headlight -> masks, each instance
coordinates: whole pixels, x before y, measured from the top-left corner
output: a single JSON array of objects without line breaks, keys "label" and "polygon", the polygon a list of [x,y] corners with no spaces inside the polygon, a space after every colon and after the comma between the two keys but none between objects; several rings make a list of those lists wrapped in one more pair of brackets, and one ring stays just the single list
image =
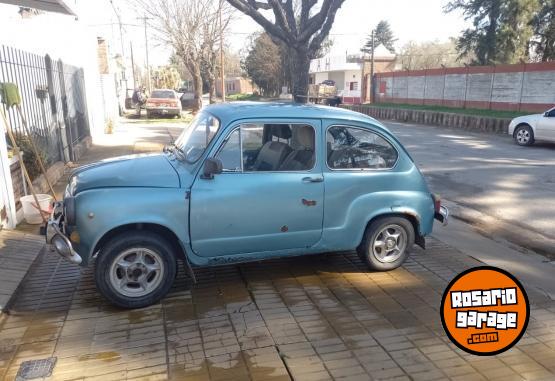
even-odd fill
[{"label": "headlight", "polygon": [[75,201],[74,197],[66,197],[64,200],[64,210],[65,220],[68,225],[75,225],[76,221]]}]

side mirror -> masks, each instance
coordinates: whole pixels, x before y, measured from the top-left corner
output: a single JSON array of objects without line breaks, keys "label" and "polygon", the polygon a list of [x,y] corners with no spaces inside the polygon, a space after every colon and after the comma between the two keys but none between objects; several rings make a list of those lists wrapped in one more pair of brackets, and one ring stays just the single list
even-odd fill
[{"label": "side mirror", "polygon": [[202,179],[213,179],[215,174],[221,174],[223,169],[223,166],[221,160],[217,158],[207,158],[205,161],[203,169],[203,173],[201,176]]},{"label": "side mirror", "polygon": [[547,110],[544,114],[544,117],[549,117],[550,116],[550,112],[548,111]]}]

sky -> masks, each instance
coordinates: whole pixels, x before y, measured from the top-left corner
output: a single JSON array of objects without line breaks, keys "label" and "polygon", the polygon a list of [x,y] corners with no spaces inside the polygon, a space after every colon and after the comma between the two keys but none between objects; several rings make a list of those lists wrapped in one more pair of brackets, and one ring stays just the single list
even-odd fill
[{"label": "sky", "polygon": [[[442,9],[449,0],[388,0],[384,1],[364,0],[346,0],[337,13],[335,22],[330,33],[333,44],[330,54],[341,55],[347,53],[358,53],[371,29],[381,20],[388,20],[394,33],[398,40],[395,47],[399,48],[409,41],[445,41],[458,35],[469,24],[457,13],[444,14]],[[76,8],[80,21],[93,34],[105,36],[111,43],[113,51],[120,52],[121,48],[116,13],[120,15],[123,25],[125,55],[129,56],[129,43],[133,43],[134,56],[138,65],[145,62],[145,49],[144,30],[136,12],[129,4],[128,0],[112,0],[113,4],[108,0],[66,0],[67,4]],[[237,12],[226,37],[226,42],[232,51],[237,52],[245,48],[247,36],[262,29],[247,16]],[[169,48],[159,45],[155,39],[149,37],[149,58],[151,65],[157,66],[166,64],[171,52]],[[3,19],[17,19],[17,7],[0,4],[0,33]]]}]

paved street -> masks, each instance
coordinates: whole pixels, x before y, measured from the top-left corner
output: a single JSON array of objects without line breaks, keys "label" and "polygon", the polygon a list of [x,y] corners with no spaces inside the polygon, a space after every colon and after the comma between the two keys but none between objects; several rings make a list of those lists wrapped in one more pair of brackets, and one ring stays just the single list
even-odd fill
[{"label": "paved street", "polygon": [[[141,310],[127,311],[112,307],[95,291],[91,268],[82,270],[63,261],[56,254],[47,253],[39,257],[8,314],[0,315],[0,379],[14,380],[23,361],[56,357],[56,364],[50,380],[321,380],[334,379],[359,380],[555,380],[555,302],[526,278],[521,279],[531,300],[531,317],[527,332],[518,344],[506,353],[491,357],[472,356],[456,348],[443,333],[438,312],[442,292],[452,278],[467,268],[494,263],[502,258],[533,274],[539,265],[519,260],[521,253],[504,256],[510,250],[474,232],[468,225],[456,221],[446,229],[436,226],[436,234],[428,239],[427,251],[416,248],[408,261],[400,269],[385,273],[370,273],[354,252],[338,253],[198,270],[198,284],[193,286],[183,271],[179,273],[172,293],[159,304]],[[85,156],[84,163],[115,154],[156,151],[181,130],[176,123],[148,124],[135,121],[123,124]],[[423,151],[405,127],[394,127],[418,161],[434,154]],[[489,257],[484,258],[444,232],[465,232],[465,240],[487,248]],[[415,128],[416,135],[428,133],[436,141],[457,139],[433,135],[433,131],[449,135],[445,130]],[[428,174],[443,162],[439,160],[422,162]],[[471,139],[490,141],[490,145],[503,144],[486,135],[472,135]]]},{"label": "paved street", "polygon": [[530,147],[522,147],[515,145],[509,136],[490,135],[437,127],[411,125],[386,121],[387,126],[399,137],[426,176],[433,190],[445,198],[484,213],[490,217],[485,227],[489,234],[501,236],[523,246],[535,249],[555,259],[555,191],[555,144],[547,143],[539,143]]}]

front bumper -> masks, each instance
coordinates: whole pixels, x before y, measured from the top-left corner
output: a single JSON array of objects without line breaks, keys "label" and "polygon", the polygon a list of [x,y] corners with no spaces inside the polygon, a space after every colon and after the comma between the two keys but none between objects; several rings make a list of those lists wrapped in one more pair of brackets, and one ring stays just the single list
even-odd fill
[{"label": "front bumper", "polygon": [[64,227],[62,222],[63,214],[63,202],[59,201],[54,204],[54,207],[46,226],[46,243],[50,250],[56,252],[65,259],[74,264],[81,264],[82,258],[74,249],[70,240],[64,232]]},{"label": "front bumper", "polygon": [[449,212],[448,208],[442,205],[441,207],[440,205],[439,211],[434,213],[434,218],[442,223],[443,226],[446,226],[448,224]]}]

